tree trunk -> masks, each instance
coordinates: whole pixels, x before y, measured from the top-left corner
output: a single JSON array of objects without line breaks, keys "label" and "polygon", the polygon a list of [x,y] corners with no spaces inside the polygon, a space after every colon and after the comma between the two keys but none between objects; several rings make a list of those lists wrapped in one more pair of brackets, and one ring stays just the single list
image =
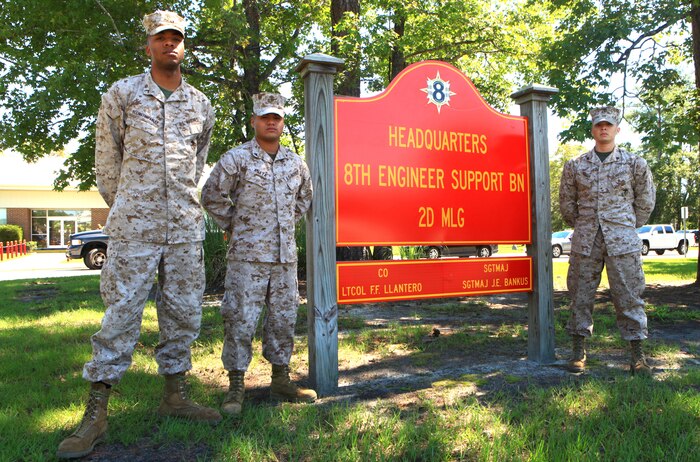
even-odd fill
[{"label": "tree trunk", "polygon": [[[692,35],[693,47],[693,58],[695,74],[696,94],[696,106],[700,100],[700,3],[694,0],[691,12]],[[698,253],[698,261],[695,285],[700,284],[700,250]],[[700,107],[696,107],[696,118],[697,130],[700,134]],[[700,201],[699,197],[696,211],[698,218],[698,228],[700,228]],[[700,159],[700,144],[698,147],[698,155]]]},{"label": "tree trunk", "polygon": [[341,42],[349,36],[351,32],[343,28],[338,27],[346,14],[354,15],[353,26],[356,30],[360,13],[360,0],[331,0],[331,50],[333,55],[345,60],[344,70],[340,74],[337,79],[336,94],[342,95],[360,97],[360,79],[361,75],[360,68],[360,53],[347,53],[347,47],[341,47]]},{"label": "tree trunk", "polygon": [[399,42],[402,37],[403,37],[405,29],[406,15],[405,9],[401,6],[397,6],[393,15],[394,21],[394,25],[393,29],[395,34],[395,39],[392,46],[389,81],[393,80],[406,66],[405,56],[402,47]]},{"label": "tree trunk", "polygon": [[[246,113],[252,114],[253,105],[252,100],[252,96],[260,91],[260,78],[261,72],[260,68],[261,60],[260,37],[260,14],[257,0],[243,0],[243,5],[247,22],[250,29],[250,35],[248,44],[243,48],[243,59],[241,63],[243,70],[243,96],[246,109]],[[249,139],[252,130],[247,122],[246,125],[246,134]]]}]

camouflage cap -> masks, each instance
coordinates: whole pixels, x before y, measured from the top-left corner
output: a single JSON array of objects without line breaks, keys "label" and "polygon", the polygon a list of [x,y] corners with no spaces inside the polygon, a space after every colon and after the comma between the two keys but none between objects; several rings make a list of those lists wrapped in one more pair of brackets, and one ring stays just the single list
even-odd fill
[{"label": "camouflage cap", "polygon": [[614,125],[619,125],[620,121],[621,111],[614,107],[608,106],[600,107],[594,108],[590,110],[590,114],[592,119],[592,123],[594,126],[603,121],[608,122]]},{"label": "camouflage cap", "polygon": [[185,36],[185,20],[175,12],[158,10],[153,13],[144,16],[142,23],[148,36],[154,35],[165,30],[173,30],[178,32]]},{"label": "camouflage cap", "polygon": [[260,93],[253,95],[254,106],[253,111],[256,116],[261,116],[267,114],[274,113],[284,118],[284,107],[286,100],[282,95],[275,93]]}]

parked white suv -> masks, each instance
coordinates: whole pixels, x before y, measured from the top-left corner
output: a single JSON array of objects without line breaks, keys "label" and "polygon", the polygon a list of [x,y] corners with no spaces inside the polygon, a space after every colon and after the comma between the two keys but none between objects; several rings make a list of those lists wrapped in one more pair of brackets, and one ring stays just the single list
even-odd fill
[{"label": "parked white suv", "polygon": [[654,224],[642,226],[636,230],[642,242],[641,255],[647,255],[650,250],[654,250],[656,254],[661,255],[667,250],[677,250],[679,254],[684,255],[688,249],[688,240],[676,233],[673,226],[668,224]]}]

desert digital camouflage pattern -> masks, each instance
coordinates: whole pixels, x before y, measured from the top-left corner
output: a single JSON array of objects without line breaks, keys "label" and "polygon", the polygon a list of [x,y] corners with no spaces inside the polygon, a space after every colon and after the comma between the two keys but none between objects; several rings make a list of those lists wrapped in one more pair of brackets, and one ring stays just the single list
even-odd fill
[{"label": "desert digital camouflage pattern", "polygon": [[167,100],[148,72],[119,81],[103,96],[96,128],[96,176],[98,189],[111,209],[104,231],[110,238],[107,261],[101,275],[101,294],[106,307],[101,330],[92,337],[93,359],[84,366],[83,375],[86,380],[116,384],[128,367],[139,334],[143,308],[157,273],[158,277],[157,306],[161,341],[155,351],[160,373],[170,375],[191,369],[190,346],[199,332],[204,276],[201,241],[204,237],[203,213],[199,204],[197,186],[207,155],[214,116],[209,100],[200,92],[183,81]]},{"label": "desert digital camouflage pattern", "polygon": [[253,110],[255,115],[260,116],[271,113],[274,113],[284,117],[284,107],[286,100],[282,95],[275,93],[266,93],[265,92],[256,94],[252,97],[254,105]]},{"label": "desert digital camouflage pattern", "polygon": [[142,24],[145,30],[147,35],[154,35],[165,30],[176,30],[185,36],[185,23],[184,19],[176,13],[169,11],[158,10],[153,13],[145,15],[142,20]]},{"label": "desert digital camouflage pattern", "polygon": [[252,140],[225,153],[214,167],[202,191],[202,204],[216,221],[230,236],[225,294],[221,308],[225,329],[225,335],[222,361],[227,370],[246,370],[251,360],[251,342],[262,308],[268,304],[263,335],[263,356],[273,364],[287,365],[292,354],[294,327],[298,309],[297,260],[295,233],[296,222],[307,212],[312,199],[312,186],[308,168],[302,159],[281,146],[274,159],[262,150],[256,141]]},{"label": "desert digital camouflage pattern", "polygon": [[280,264],[274,263],[255,263],[236,261],[229,261],[225,285],[226,290],[221,307],[225,335],[222,359],[225,370],[246,371],[252,358],[252,341],[259,317],[267,301],[269,305],[263,323],[263,355],[270,363],[278,365],[288,365],[293,352],[294,338],[294,330],[299,302],[298,295],[297,267],[295,263]]},{"label": "desert digital camouflage pattern", "polygon": [[645,160],[620,148],[616,147],[603,163],[592,150],[566,163],[563,170],[559,192],[560,208],[563,218],[567,225],[574,228],[572,240],[572,252],[590,255],[597,230],[601,228],[609,256],[634,252],[640,252],[641,242],[635,229],[645,224],[654,209],[656,192],[651,172]]},{"label": "desert digital camouflage pattern", "polygon": [[616,321],[623,340],[642,340],[647,338],[647,318],[644,309],[645,305],[642,295],[645,288],[645,279],[642,267],[641,257],[639,251],[615,256],[607,255],[605,243],[600,229],[594,238],[593,251],[588,255],[571,253],[569,270],[567,276],[567,284],[571,300],[569,320],[567,326],[567,332],[572,335],[591,337],[593,330],[593,312],[596,291],[600,283],[603,266],[605,266],[609,281],[611,294],[616,312]]},{"label": "desert digital camouflage pattern", "polygon": [[567,328],[571,335],[591,336],[593,327],[592,314],[595,296],[604,265],[608,276],[613,302],[616,310],[619,329],[624,340],[639,340],[647,338],[647,321],[641,296],[644,290],[645,281],[640,258],[641,242],[636,232],[636,228],[645,224],[654,208],[655,200],[655,188],[651,173],[645,160],[616,147],[603,163],[593,150],[565,163],[560,188],[560,209],[566,223],[574,228],[572,239],[572,251],[567,278],[567,284],[571,297],[571,315]]},{"label": "desert digital camouflage pattern", "polygon": [[296,222],[308,211],[312,197],[312,185],[308,168],[300,157],[281,146],[274,160],[262,150],[254,139],[226,152],[216,164],[202,190],[202,204],[220,227],[231,235],[227,259],[237,261],[276,263],[291,263],[297,261],[296,243],[294,234]]},{"label": "desert digital camouflage pattern", "polygon": [[107,260],[102,270],[100,289],[106,308],[100,331],[92,336],[93,359],[84,365],[83,377],[90,382],[102,381],[111,384],[117,384],[130,365],[134,348],[139,337],[143,308],[154,281],[153,275],[159,272],[156,301],[160,338],[155,354],[159,374],[169,375],[191,370],[190,345],[198,337],[201,321],[201,301],[205,285],[205,278],[202,247],[200,242],[164,245],[114,239],[110,238]]},{"label": "desert digital camouflage pattern", "polygon": [[619,125],[621,118],[621,111],[614,107],[608,106],[590,109],[589,113],[592,121],[592,125],[595,125],[601,122],[605,121],[610,123],[614,125]]},{"label": "desert digital camouflage pattern", "polygon": [[95,162],[97,185],[102,196],[111,209],[104,230],[111,238],[165,244],[200,241],[204,240],[204,221],[198,198],[197,184],[205,164],[214,122],[214,112],[208,99],[200,92],[183,81],[167,100],[148,72],[116,82],[103,97],[97,121]]}]

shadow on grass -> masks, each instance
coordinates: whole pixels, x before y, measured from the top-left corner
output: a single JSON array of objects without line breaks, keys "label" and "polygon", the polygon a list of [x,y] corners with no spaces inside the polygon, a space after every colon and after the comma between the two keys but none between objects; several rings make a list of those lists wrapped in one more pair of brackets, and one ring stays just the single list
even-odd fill
[{"label": "shadow on grass", "polygon": [[[136,354],[150,356],[137,368],[132,367],[114,390],[110,405],[110,429],[108,438],[86,461],[232,460],[689,460],[697,445],[697,372],[658,380],[634,379],[614,369],[599,377],[588,375],[577,377],[524,360],[527,354],[526,309],[508,305],[497,310],[476,304],[460,312],[461,322],[436,338],[427,337],[441,309],[418,313],[414,307],[386,309],[382,328],[354,317],[345,335],[376,359],[340,370],[341,385],[337,392],[316,405],[272,404],[267,399],[268,386],[246,389],[248,397],[241,418],[226,417],[217,427],[156,417],[162,386],[151,351],[158,342],[157,331],[144,331]],[[19,321],[10,329],[0,330],[0,361],[4,364],[0,392],[0,433],[6,443],[1,455],[9,460],[52,460],[58,443],[73,430],[80,418],[88,389],[79,372],[90,354],[89,336],[99,328],[97,315],[81,326],[70,322],[70,310],[45,304],[44,299],[25,302],[24,308],[13,306],[10,311]],[[214,379],[190,378],[194,400],[218,408],[224,393]],[[222,329],[218,308],[204,309],[200,344],[209,345],[221,341]],[[596,314],[597,338],[619,338],[612,308],[603,306]],[[556,335],[561,339],[564,311],[557,318]],[[400,345],[401,354],[383,353],[388,345]],[[34,306],[48,307],[40,316],[30,310]],[[64,301],[77,301],[79,289]],[[85,294],[95,285],[87,283]],[[402,324],[391,319],[396,313]]]}]

